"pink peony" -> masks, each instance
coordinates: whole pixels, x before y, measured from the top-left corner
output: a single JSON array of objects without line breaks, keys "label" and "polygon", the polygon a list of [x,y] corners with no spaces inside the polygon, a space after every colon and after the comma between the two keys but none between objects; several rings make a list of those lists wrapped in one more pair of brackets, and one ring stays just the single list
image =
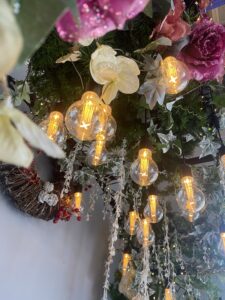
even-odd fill
[{"label": "pink peony", "polygon": [[184,21],[181,17],[184,11],[185,7],[183,0],[174,0],[174,4],[175,8],[174,11],[170,10],[168,14],[164,20],[157,26],[155,30],[158,36],[163,36],[167,37],[173,41],[176,41],[184,37],[190,33],[190,25]]},{"label": "pink peony", "polygon": [[225,44],[225,28],[223,25],[215,23],[206,16],[196,23],[194,27],[190,36],[190,40],[188,44],[182,49],[178,57],[181,60],[187,65],[191,73],[193,78],[199,81],[205,81],[209,80],[218,79],[224,75],[224,66]]},{"label": "pink peony", "polygon": [[59,19],[56,24],[56,28],[61,38],[66,41],[71,42],[75,42],[79,40],[83,40],[91,38],[96,38],[102,36],[106,33],[117,28],[122,29],[127,19],[133,18],[135,16],[144,9],[149,0],[77,0],[78,9],[79,11],[80,23],[76,22],[71,11],[67,10]]}]

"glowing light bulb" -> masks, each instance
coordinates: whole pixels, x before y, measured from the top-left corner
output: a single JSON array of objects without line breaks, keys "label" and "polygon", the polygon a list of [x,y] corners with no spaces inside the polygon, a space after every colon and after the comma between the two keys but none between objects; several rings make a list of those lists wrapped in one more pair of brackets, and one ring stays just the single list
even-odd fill
[{"label": "glowing light bulb", "polygon": [[132,180],[141,186],[147,186],[155,182],[158,176],[158,168],[156,164],[153,160],[152,157],[152,151],[146,148],[144,148],[139,150],[138,159],[136,160],[132,163],[130,173]]},{"label": "glowing light bulb", "polygon": [[225,249],[225,232],[221,232],[220,235],[223,247],[224,251]]},{"label": "glowing light bulb", "polygon": [[153,232],[150,222],[151,221],[147,218],[145,218],[140,221],[138,230],[137,231],[137,239],[139,243],[143,245],[143,247],[146,247],[150,245],[154,242],[155,237],[154,230]]},{"label": "glowing light bulb", "polygon": [[176,94],[180,92],[185,89],[189,82],[190,77],[188,68],[187,67],[184,63],[171,56],[168,56],[162,61],[161,66],[161,70],[165,85],[166,85],[166,90],[167,94]]},{"label": "glowing light bulb", "polygon": [[74,208],[80,210],[82,201],[82,193],[80,192],[75,192],[74,195]]},{"label": "glowing light bulb", "polygon": [[122,267],[123,275],[125,275],[128,269],[129,264],[131,260],[131,258],[130,254],[126,253],[124,253],[123,256]]},{"label": "glowing light bulb", "polygon": [[187,197],[186,210],[190,213],[188,214],[193,215],[195,213],[196,209],[196,205],[195,201],[193,185],[194,181],[193,177],[189,176],[184,176],[181,181],[186,193]]},{"label": "glowing light bulb", "polygon": [[129,232],[132,237],[135,233],[136,223],[138,219],[138,213],[136,211],[133,211],[129,212]]},{"label": "glowing light bulb", "polygon": [[163,217],[163,210],[161,206],[159,205],[158,196],[156,195],[150,195],[148,198],[148,202],[144,210],[144,216],[149,218],[151,224],[152,223],[157,223],[161,221]]},{"label": "glowing light bulb", "polygon": [[173,298],[173,293],[171,289],[170,288],[166,288],[165,291],[165,300],[175,300],[174,296]]},{"label": "glowing light bulb", "polygon": [[88,152],[87,159],[88,164],[91,166],[98,166],[106,162],[107,158],[107,152],[105,148],[106,141],[105,137],[105,133],[102,132],[102,133],[97,134],[96,139],[96,141],[92,143]]},{"label": "glowing light bulb", "polygon": [[148,245],[149,237],[149,220],[146,218],[142,220],[143,236],[143,242],[144,246]]},{"label": "glowing light bulb", "polygon": [[225,169],[225,154],[223,154],[220,158],[220,160],[224,169]]},{"label": "glowing light bulb", "polygon": [[54,111],[50,113],[49,117],[45,120],[41,122],[40,126],[44,132],[48,135],[49,139],[61,146],[64,142],[65,140],[65,136],[64,119],[63,114],[57,111]]},{"label": "glowing light bulb", "polygon": [[204,209],[205,205],[205,197],[202,191],[195,186],[194,180],[192,176],[188,175],[189,176],[183,176],[181,179],[182,188],[179,191],[176,198],[178,205],[181,209],[185,218],[191,222],[195,221],[199,216],[199,213]]},{"label": "glowing light bulb", "polygon": [[93,92],[89,91],[84,93],[80,101],[78,101],[71,105],[67,111],[65,119],[66,126],[71,135],[72,135],[77,139],[81,141],[90,141],[94,139],[94,125],[95,121],[98,117],[100,106],[100,100],[97,94]]}]

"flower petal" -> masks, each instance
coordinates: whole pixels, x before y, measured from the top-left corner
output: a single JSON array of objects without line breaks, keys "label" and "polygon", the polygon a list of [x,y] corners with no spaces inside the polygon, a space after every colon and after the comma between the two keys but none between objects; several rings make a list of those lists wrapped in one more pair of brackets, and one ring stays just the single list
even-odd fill
[{"label": "flower petal", "polygon": [[137,76],[132,73],[129,72],[129,70],[125,72],[125,71],[120,72],[119,77],[117,82],[119,91],[123,92],[121,93],[130,94],[135,93],[139,88],[139,80]]},{"label": "flower petal", "polygon": [[56,158],[60,159],[65,157],[65,155],[61,148],[50,140],[44,132],[34,123],[24,114],[18,110],[13,108],[11,109],[5,107],[1,112],[2,113],[8,115],[11,120],[20,133],[27,142],[32,146],[43,151],[48,155],[54,158]]},{"label": "flower petal", "polygon": [[128,70],[129,68],[129,72],[131,72],[135,75],[139,75],[140,73],[139,67],[138,66],[136,62],[132,59],[122,56],[117,56],[116,59],[117,57],[117,62],[119,66],[120,69],[123,70]]},{"label": "flower petal", "polygon": [[112,82],[108,84],[103,87],[102,94],[102,96],[103,100],[107,103],[105,104],[110,104],[112,100],[114,100],[116,98],[118,91],[118,87],[116,83],[114,82]]},{"label": "flower petal", "polygon": [[20,135],[12,125],[8,116],[1,115],[0,118],[0,141],[1,145],[0,150],[0,159],[1,161],[22,167],[28,168],[30,165],[33,159],[33,153],[25,143],[23,139]]}]

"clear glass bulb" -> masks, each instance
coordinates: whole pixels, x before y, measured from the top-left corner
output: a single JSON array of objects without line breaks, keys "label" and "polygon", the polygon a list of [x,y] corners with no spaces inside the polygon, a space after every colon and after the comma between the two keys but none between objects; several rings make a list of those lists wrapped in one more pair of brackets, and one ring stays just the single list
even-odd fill
[{"label": "clear glass bulb", "polygon": [[144,216],[150,219],[150,223],[157,223],[161,221],[163,217],[163,210],[161,206],[159,205],[158,196],[156,195],[150,195],[148,198],[148,202],[144,210]]},{"label": "clear glass bulb", "polygon": [[98,166],[104,164],[107,160],[107,152],[105,146],[106,141],[104,133],[98,133],[96,137],[96,141],[92,143],[88,152],[87,159],[88,164],[91,166]]},{"label": "clear glass bulb", "polygon": [[182,187],[178,192],[176,200],[177,200],[178,205],[181,209],[183,211],[191,215],[191,214],[195,214],[200,212],[200,211],[204,209],[205,205],[205,197],[202,191],[195,186],[194,180],[192,176],[185,176],[181,178]]},{"label": "clear glass bulb", "polygon": [[182,215],[185,219],[191,223],[195,222],[198,218],[199,218],[200,214],[199,212],[191,212],[187,210],[186,211],[182,211]]},{"label": "clear glass bulb", "polygon": [[129,269],[129,267],[131,260],[131,255],[127,253],[125,253],[123,254],[122,265],[122,270],[123,276],[126,274]]},{"label": "clear glass bulb", "polygon": [[145,246],[149,246],[153,243],[155,239],[155,235],[153,230],[152,229],[150,221],[148,218],[145,218],[140,221],[138,230],[137,231],[137,239],[139,243],[145,247]]},{"label": "clear glass bulb", "polygon": [[171,288],[165,288],[165,300],[175,300],[174,294]]},{"label": "clear glass bulb", "polygon": [[138,227],[139,217],[138,212],[134,211],[131,211],[130,210],[129,215],[127,222],[125,224],[125,229],[127,233],[131,236],[134,236],[136,234]]},{"label": "clear glass bulb", "polygon": [[64,119],[63,114],[57,111],[54,111],[50,113],[49,117],[40,123],[40,125],[41,129],[45,132],[52,141],[56,143],[60,146],[63,146],[63,144],[65,141],[66,137],[66,133],[64,125]]},{"label": "clear glass bulb", "polygon": [[74,209],[78,209],[79,210],[81,209],[82,199],[82,192],[75,192],[74,195]]},{"label": "clear glass bulb", "polygon": [[94,130],[93,135],[94,133],[94,138],[98,133],[105,132],[105,136],[107,141],[111,140],[115,135],[117,127],[116,121],[115,120],[112,116],[112,110],[110,106],[102,103],[99,111],[99,115],[95,122],[94,126]]},{"label": "clear glass bulb", "polygon": [[189,83],[190,77],[189,71],[186,65],[182,62],[171,56],[167,56],[161,63],[161,70],[164,82],[166,86],[166,93],[169,94],[175,94],[179,93],[185,89]]},{"label": "clear glass bulb", "polygon": [[132,163],[130,171],[130,175],[133,181],[139,185],[142,186],[148,186],[155,182],[157,180],[158,176],[158,168],[156,164],[153,160],[152,157],[152,151],[146,148],[144,148],[139,150],[138,158]]},{"label": "clear glass bulb", "polygon": [[80,101],[77,101],[71,105],[68,109],[66,113],[65,122],[67,128],[70,134],[80,141],[89,141],[93,140],[95,136],[94,133],[94,125],[99,116],[100,103],[100,99],[96,93],[89,91],[84,93]]}]

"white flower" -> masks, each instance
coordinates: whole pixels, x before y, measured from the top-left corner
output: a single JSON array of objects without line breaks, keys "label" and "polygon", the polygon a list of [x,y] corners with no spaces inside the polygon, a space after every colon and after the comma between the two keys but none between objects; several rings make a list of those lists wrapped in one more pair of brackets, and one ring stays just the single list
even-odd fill
[{"label": "white flower", "polygon": [[74,62],[80,60],[81,56],[81,52],[77,50],[78,51],[74,51],[70,53],[68,53],[68,54],[61,57],[56,60],[56,63],[64,63],[68,61],[70,62]]},{"label": "white flower", "polygon": [[130,94],[134,93],[138,90],[139,86],[139,81],[138,76],[140,73],[138,66],[135,61],[129,58],[122,56],[116,56],[117,53],[109,46],[103,45],[98,47],[96,51],[92,54],[90,64],[90,71],[92,76],[95,81],[103,86],[103,91],[102,96],[105,102],[108,104],[114,99],[116,98],[118,91],[119,91],[125,94]]},{"label": "white flower", "polygon": [[64,158],[64,152],[55,144],[49,139],[45,133],[24,114],[20,111],[14,108],[7,105],[6,101],[2,101],[0,105],[0,161],[16,165],[20,167],[29,167],[33,159],[33,154],[27,143],[31,146],[44,151],[48,155],[55,158]]},{"label": "white flower", "polygon": [[91,45],[94,40],[93,38],[87,38],[85,39],[79,39],[78,41],[80,45],[81,43],[81,45],[86,47],[87,46]]},{"label": "white flower", "polygon": [[23,46],[23,41],[21,33],[14,16],[11,8],[6,0],[0,0],[0,42],[1,40],[0,49],[0,78],[6,74],[10,72],[15,65],[17,61]]}]

